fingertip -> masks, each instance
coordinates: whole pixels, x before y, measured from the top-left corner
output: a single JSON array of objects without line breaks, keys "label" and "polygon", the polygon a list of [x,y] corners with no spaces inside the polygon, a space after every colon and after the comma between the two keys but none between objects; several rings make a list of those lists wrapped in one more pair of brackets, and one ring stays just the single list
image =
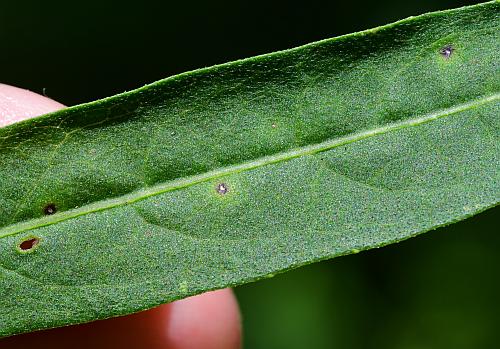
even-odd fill
[{"label": "fingertip", "polygon": [[0,83],[0,127],[6,126],[16,122],[20,121],[51,112],[64,108],[65,106],[51,99],[27,90]]},{"label": "fingertip", "polygon": [[239,308],[235,297],[231,289],[223,289],[188,298],[171,304],[169,322],[167,331],[169,343],[172,348],[179,349],[196,349],[200,348],[209,349],[237,349],[241,347],[241,321]]}]

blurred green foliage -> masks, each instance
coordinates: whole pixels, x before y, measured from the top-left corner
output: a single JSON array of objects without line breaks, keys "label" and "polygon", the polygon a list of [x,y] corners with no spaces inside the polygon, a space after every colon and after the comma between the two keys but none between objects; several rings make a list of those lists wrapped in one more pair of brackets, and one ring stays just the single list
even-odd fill
[{"label": "blurred green foliage", "polygon": [[[250,1],[232,0],[185,2],[122,1],[118,2],[90,0],[83,2],[18,0],[2,2],[0,13],[0,82],[28,88],[70,105],[109,96],[183,71],[300,45],[309,42],[373,27],[425,12],[473,4],[481,1],[450,0],[310,1],[303,2],[258,0]],[[498,275],[500,241],[498,207],[466,221],[395,245],[305,267],[268,280],[236,288],[242,309],[247,349],[361,348],[366,349],[490,349],[498,346],[497,338],[500,286]]]}]

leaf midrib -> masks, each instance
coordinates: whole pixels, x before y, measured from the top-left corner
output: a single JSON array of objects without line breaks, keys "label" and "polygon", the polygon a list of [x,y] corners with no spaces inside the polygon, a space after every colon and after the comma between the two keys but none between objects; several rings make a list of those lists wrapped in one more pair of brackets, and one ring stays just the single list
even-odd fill
[{"label": "leaf midrib", "polygon": [[332,149],[336,147],[356,142],[368,138],[406,128],[417,126],[484,105],[500,99],[500,93],[497,93],[481,97],[468,102],[432,112],[419,117],[410,119],[357,133],[351,135],[314,144],[263,157],[250,161],[196,175],[159,184],[118,197],[99,201],[74,209],[49,216],[14,224],[0,229],[0,238],[51,225],[81,216],[130,204],[164,193],[188,187],[203,182],[209,181],[223,176],[246,171],[276,163],[288,161],[292,159],[314,154]]}]

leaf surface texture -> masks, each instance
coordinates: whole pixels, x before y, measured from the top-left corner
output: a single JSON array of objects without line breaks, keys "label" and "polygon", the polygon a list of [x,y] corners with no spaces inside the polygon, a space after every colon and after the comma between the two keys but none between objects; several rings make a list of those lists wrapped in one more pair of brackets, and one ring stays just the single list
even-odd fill
[{"label": "leaf surface texture", "polygon": [[500,197],[499,89],[500,3],[495,2],[424,15],[381,27],[292,49],[178,75],[131,92],[65,110],[0,129],[0,336],[83,322],[135,312],[198,293],[257,280],[305,264],[392,243],[455,222],[497,205]]}]

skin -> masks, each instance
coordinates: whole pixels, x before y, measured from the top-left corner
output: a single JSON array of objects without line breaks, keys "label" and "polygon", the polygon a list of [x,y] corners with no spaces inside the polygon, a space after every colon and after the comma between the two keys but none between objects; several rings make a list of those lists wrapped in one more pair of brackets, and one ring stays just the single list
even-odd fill
[{"label": "skin", "polygon": [[[238,305],[232,290],[224,289],[203,294],[160,306],[150,310],[126,316],[79,325],[36,332],[0,339],[1,349],[42,348],[56,349],[61,348],[108,348],[189,349],[237,349],[241,347],[241,323]],[[0,84],[0,127],[6,126],[12,123],[64,108],[62,104],[29,91],[6,85]]]}]

